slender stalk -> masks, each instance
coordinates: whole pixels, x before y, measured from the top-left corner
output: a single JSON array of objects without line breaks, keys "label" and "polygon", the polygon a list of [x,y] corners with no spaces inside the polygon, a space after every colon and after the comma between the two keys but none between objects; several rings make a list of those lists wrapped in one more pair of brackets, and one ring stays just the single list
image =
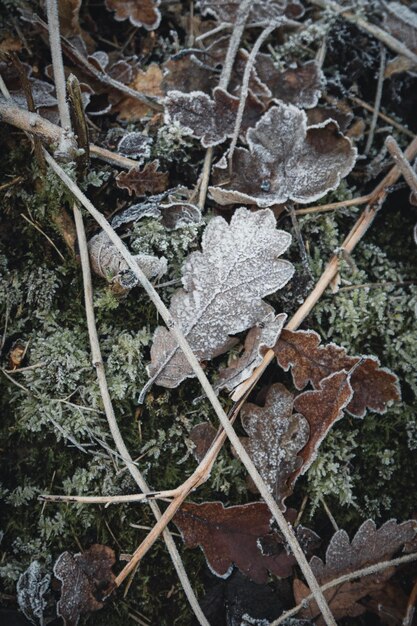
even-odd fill
[{"label": "slender stalk", "polygon": [[[328,626],[336,626],[335,621],[304,554],[293,531],[288,525],[285,518],[235,432],[205,374],[176,321],[172,317],[169,311],[150,282],[136,263],[134,259],[121,240],[104,217],[93,205],[75,183],[45,150],[45,157],[49,165],[83,206],[87,209],[105,232],[127,263],[156,307],[162,318],[172,333],[188,361],[213,407],[220,422],[235,450],[268,506],[280,529],[287,541],[302,571],[322,613],[324,620]],[[163,525],[163,519],[177,504],[177,499],[168,508],[154,527],[155,532],[149,534],[146,541],[153,543],[160,532],[159,527]],[[130,563],[122,571],[116,580],[120,581],[122,574],[125,578],[140,559],[136,552]],[[177,511],[181,503],[178,499]]]},{"label": "slender stalk", "polygon": [[62,127],[67,131],[71,130],[71,121],[68,103],[66,98],[65,79],[64,69],[62,55],[58,9],[56,0],[46,0],[46,8],[48,20],[48,29],[55,85],[58,104],[58,108]]},{"label": "slender stalk", "polygon": [[413,194],[417,197],[417,175],[402,151],[396,141],[391,135],[386,138],[385,144],[392,157],[400,171],[410,188]]},{"label": "slender stalk", "polygon": [[178,489],[173,490],[163,491],[147,491],[146,493],[114,496],[88,496],[66,495],[48,495],[44,494],[38,497],[40,501],[57,502],[69,502],[89,504],[104,504],[106,505],[124,503],[147,502],[153,499],[163,499],[176,497],[179,493]]},{"label": "slender stalk", "polygon": [[380,62],[377,85],[373,113],[370,126],[369,133],[364,151],[364,154],[367,155],[371,149],[374,137],[378,116],[379,111],[381,103],[384,79],[384,74],[386,58],[386,49],[384,45],[380,44],[381,48],[380,58]]},{"label": "slender stalk", "polygon": [[[407,128],[386,114],[378,110],[378,116],[383,120],[398,130],[398,131],[412,139],[415,137],[415,134]],[[368,111],[373,112],[373,107],[361,99],[354,96],[348,94],[348,98],[354,103]],[[325,99],[331,101],[328,97],[325,97]]]},{"label": "slender stalk", "polygon": [[324,212],[331,211],[338,208],[350,206],[354,206],[363,204],[367,203],[371,199],[371,195],[369,193],[368,195],[347,200],[321,205],[319,205],[302,209],[297,209],[294,211],[296,215],[302,215],[314,213]]}]

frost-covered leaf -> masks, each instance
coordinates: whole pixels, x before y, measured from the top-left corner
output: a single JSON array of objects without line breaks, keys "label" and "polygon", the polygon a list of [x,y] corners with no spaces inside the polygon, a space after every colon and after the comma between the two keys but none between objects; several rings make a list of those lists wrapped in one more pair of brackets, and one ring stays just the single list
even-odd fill
[{"label": "frost-covered leaf", "polygon": [[329,122],[319,127],[307,127],[307,118],[305,112],[293,106],[282,103],[273,107],[263,115],[255,127],[248,130],[247,137],[249,149],[237,148],[234,152],[232,162],[232,174],[225,181],[219,180],[217,186],[209,188],[213,199],[221,205],[241,202],[264,207],[283,203],[290,199],[300,203],[307,203],[320,198],[339,185],[341,179],[346,176],[354,166],[356,155],[356,149],[352,147],[350,140],[343,136],[334,122]]},{"label": "frost-covered leaf", "polygon": [[352,121],[354,117],[352,110],[347,107],[345,108],[327,105],[320,105],[306,111],[307,116],[308,126],[322,125],[329,120],[333,120],[336,121],[341,132],[345,133]]},{"label": "frost-covered leaf", "polygon": [[392,35],[406,45],[413,52],[417,53],[417,15],[416,11],[411,10],[408,6],[400,2],[389,2],[384,4],[384,27]]},{"label": "frost-covered leaf", "polygon": [[274,64],[270,55],[264,54],[258,54],[256,61],[256,70],[259,77],[268,87],[274,100],[280,100],[287,104],[292,104],[300,108],[311,108],[316,106],[320,97],[324,82],[324,77],[319,66],[316,61],[309,61],[303,64],[291,67],[283,71],[279,71]]},{"label": "frost-covered leaf", "polygon": [[[265,22],[276,21],[284,15],[296,19],[304,14],[304,7],[296,0],[292,0],[288,2],[285,0],[255,0],[252,5],[248,18],[248,22]],[[240,2],[239,0],[199,0],[198,4],[203,15],[211,15],[220,21],[235,23]]]},{"label": "frost-covered leaf", "polygon": [[192,451],[194,456],[199,463],[202,460],[209,449],[216,435],[217,431],[208,421],[195,425],[190,432],[189,437],[194,444],[194,448]]},{"label": "frost-covered leaf", "polygon": [[292,485],[288,480],[301,466],[303,461],[299,454],[300,450],[304,447],[309,439],[310,428],[307,420],[301,415],[293,413],[293,396],[281,383],[273,384],[269,390],[263,407],[248,403],[243,406],[241,413],[241,420],[248,437],[241,440],[258,471],[281,508],[285,509],[284,500],[292,492]]},{"label": "frost-covered leaf", "polygon": [[152,217],[161,221],[164,227],[170,230],[174,230],[188,226],[192,224],[200,224],[202,220],[201,211],[197,206],[186,202],[175,202],[161,203],[167,194],[160,194],[146,199],[145,201],[131,206],[113,218],[111,222],[113,228],[117,228],[123,224],[136,222],[141,219],[147,217]]},{"label": "frost-covered leaf", "polygon": [[[237,566],[244,574],[257,583],[265,583],[268,579],[268,571],[280,577],[290,576],[295,560],[293,555],[287,553],[281,541],[282,549],[273,555],[267,556],[263,555],[259,546],[259,539],[270,534],[271,514],[266,504],[261,502],[229,507],[225,508],[221,502],[210,502],[199,504],[189,502],[184,504],[176,514],[173,520],[181,532],[186,547],[192,548],[201,546],[211,570],[218,576],[226,578],[231,574],[233,565]],[[286,516],[292,517],[292,512],[288,511]]]},{"label": "frost-covered leaf", "polygon": [[[111,283],[117,282],[124,289],[129,289],[133,287],[137,284],[138,280],[129,267],[125,260],[104,231],[102,231],[91,238],[88,243],[88,247],[91,265],[92,270],[99,276]],[[167,261],[165,257],[158,257],[146,254],[133,255],[135,261],[148,279],[160,277],[167,272]]]},{"label": "frost-covered leaf", "polygon": [[216,384],[216,389],[220,390],[224,388],[231,392],[234,389],[248,378],[249,378],[253,371],[262,361],[263,357],[267,350],[275,345],[282,330],[287,316],[286,314],[280,314],[276,316],[272,312],[267,318],[253,327],[248,333],[245,341],[243,354],[237,357],[230,363],[228,367],[219,371],[219,378]]},{"label": "frost-covered leaf", "polygon": [[127,19],[136,27],[143,27],[149,31],[157,29],[161,20],[161,15],[159,10],[160,0],[105,0],[105,4],[107,9],[115,12],[114,18],[118,21],[123,21]]},{"label": "frost-covered leaf", "polygon": [[49,587],[51,578],[49,574],[43,574],[41,564],[37,561],[33,561],[25,571],[21,575],[18,580],[16,589],[17,593],[17,601],[20,609],[28,620],[32,623],[41,626],[45,625],[44,613],[47,603],[44,596]]},{"label": "frost-covered leaf", "polygon": [[57,614],[63,619],[65,626],[76,626],[81,615],[87,613],[101,609],[104,603],[99,599],[104,597],[112,588],[115,577],[111,569],[115,562],[115,555],[113,550],[106,545],[94,544],[84,552],[73,555],[69,552],[65,552],[60,555],[54,565],[54,575],[61,583],[61,596],[57,606]]},{"label": "frost-covered leaf", "polygon": [[156,194],[161,192],[167,189],[169,176],[167,172],[159,172],[159,160],[155,160],[145,165],[142,170],[139,166],[131,168],[128,172],[120,172],[116,178],[117,186],[122,189],[126,189],[130,195],[134,194],[138,196],[143,196],[147,193]]},{"label": "frost-covered leaf", "polygon": [[[338,577],[391,558],[402,549],[404,545],[415,537],[417,532],[417,522],[412,520],[399,524],[394,520],[390,520],[377,529],[375,523],[371,520],[367,520],[361,526],[350,543],[347,533],[343,530],[339,530],[333,535],[326,552],[325,562],[315,556],[310,560],[310,565],[320,585]],[[356,617],[366,612],[366,607],[361,604],[360,599],[379,591],[382,586],[395,572],[395,568],[391,567],[375,574],[356,579],[343,583],[324,592],[334,617],[338,619],[345,617]],[[301,602],[310,592],[304,583],[295,579],[294,586],[295,599],[297,603]],[[300,616],[307,618],[314,618],[319,616],[320,612],[315,602],[311,600],[308,607],[302,609]],[[324,623],[321,617],[316,623],[320,626]]]},{"label": "frost-covered leaf", "polygon": [[151,151],[152,139],[138,132],[131,132],[122,137],[117,147],[117,152],[123,156],[136,159],[141,163],[149,157]]},{"label": "frost-covered leaf", "polygon": [[[166,123],[177,122],[191,131],[194,137],[200,138],[203,147],[210,147],[220,144],[233,135],[239,103],[239,98],[233,96],[219,87],[215,87],[213,94],[213,99],[203,92],[192,92],[187,94],[177,91],[170,91],[165,99]],[[244,134],[250,126],[254,126],[265,109],[259,100],[249,93],[244,110],[241,127],[241,133]]]},{"label": "frost-covered leaf", "polygon": [[[177,291],[172,298],[170,312],[183,332],[199,361],[211,359],[227,351],[232,344],[231,335],[236,334],[253,326],[264,319],[273,311],[261,298],[280,289],[291,279],[294,270],[291,263],[277,258],[286,251],[292,239],[288,233],[276,229],[276,220],[271,210],[265,210],[253,213],[242,207],[235,212],[229,225],[222,217],[214,217],[206,227],[202,240],[202,252],[195,252],[188,257],[183,268],[183,289]],[[157,384],[170,388],[175,387],[186,378],[195,375],[181,350],[177,346],[174,336],[165,327],[158,327],[155,332],[151,355],[151,364],[148,369],[150,375]]]},{"label": "frost-covered leaf", "polygon": [[79,22],[79,13],[81,6],[81,0],[58,0],[58,9],[60,28],[61,32],[64,37],[73,37],[80,34],[81,30]]},{"label": "frost-covered leaf", "polygon": [[348,356],[345,349],[333,343],[322,345],[320,336],[315,331],[295,331],[283,330],[274,349],[278,363],[285,371],[291,370],[295,386],[299,389],[303,389],[309,382],[317,389],[321,380],[332,373],[342,370],[349,370],[357,365],[351,376],[350,382],[354,394],[346,409],[350,413],[356,417],[364,417],[367,409],[380,413],[384,413],[389,402],[399,400],[401,396],[397,376],[388,370],[380,367],[379,360],[375,357]]}]

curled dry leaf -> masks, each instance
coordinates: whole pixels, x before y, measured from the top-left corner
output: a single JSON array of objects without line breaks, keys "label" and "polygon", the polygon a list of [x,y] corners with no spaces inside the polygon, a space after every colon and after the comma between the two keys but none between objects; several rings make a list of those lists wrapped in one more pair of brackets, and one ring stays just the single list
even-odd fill
[{"label": "curled dry leaf", "polygon": [[243,354],[237,357],[230,363],[228,367],[219,371],[219,378],[216,384],[216,389],[219,390],[225,388],[229,391],[233,391],[236,387],[249,378],[253,371],[262,361],[263,357],[267,350],[275,345],[282,330],[287,316],[286,314],[280,314],[276,317],[272,312],[267,318],[253,327],[248,333],[245,341]]},{"label": "curled dry leaf", "polygon": [[[320,586],[338,577],[391,558],[402,549],[404,545],[415,537],[417,530],[417,521],[412,520],[399,524],[394,520],[388,521],[377,530],[375,523],[371,520],[367,520],[361,526],[350,543],[347,533],[343,530],[337,531],[333,536],[327,549],[325,562],[315,556],[310,561],[311,568]],[[379,591],[381,587],[395,572],[395,568],[391,567],[375,574],[343,583],[324,592],[334,617],[338,619],[345,617],[356,617],[366,612],[367,608],[360,603],[361,599]],[[301,602],[310,592],[304,583],[296,579],[294,583],[294,591],[296,602]],[[317,618],[321,613],[312,599],[307,607],[302,609],[301,616],[307,618]],[[325,623],[320,617],[316,625],[321,626]]]},{"label": "curled dry leaf", "polygon": [[241,412],[241,420],[248,437],[241,440],[257,469],[280,507],[285,510],[284,500],[292,491],[292,485],[288,480],[301,466],[303,461],[299,454],[300,450],[304,447],[309,439],[310,430],[308,421],[301,415],[293,413],[293,395],[282,384],[276,383],[270,388],[266,397],[265,406],[261,407],[247,402]]},{"label": "curled dry leaf", "polygon": [[152,139],[141,133],[137,132],[131,132],[123,136],[117,147],[117,152],[123,156],[136,159],[141,163],[149,157],[151,151]]},{"label": "curled dry leaf", "polygon": [[341,132],[345,133],[354,118],[353,112],[347,108],[345,110],[341,107],[327,105],[325,106],[317,106],[306,111],[307,116],[308,126],[321,126],[329,120],[334,120],[338,125]]},{"label": "curled dry leaf", "polygon": [[[213,99],[203,92],[192,92],[187,94],[177,91],[170,91],[165,100],[166,122],[178,122],[184,127],[190,130],[193,136],[201,139],[203,147],[212,147],[224,142],[227,138],[233,136],[237,113],[239,106],[239,98],[233,96],[223,89],[218,87],[213,91]],[[241,131],[243,135],[250,126],[254,126],[259,119],[264,109],[260,101],[249,92],[246,102],[241,125]]]},{"label": "curled dry leaf", "polygon": [[296,389],[302,389],[310,382],[315,388],[319,387],[321,379],[327,377],[332,373],[342,370],[349,370],[358,365],[352,373],[350,381],[354,395],[347,406],[347,411],[356,417],[364,417],[367,409],[380,413],[386,412],[388,402],[397,400],[401,397],[397,376],[388,370],[380,367],[379,360],[375,357],[348,356],[345,349],[332,343],[320,346],[321,338],[315,331],[295,331],[283,330],[274,349],[278,363],[285,371],[291,370]]},{"label": "curled dry leaf", "polygon": [[167,189],[169,176],[167,172],[159,172],[159,160],[155,160],[145,165],[142,170],[139,166],[131,168],[128,172],[123,171],[118,174],[116,178],[117,186],[122,189],[126,189],[130,195],[143,196],[148,193],[155,194],[165,191]]},{"label": "curled dry leaf", "polygon": [[[234,343],[230,336],[250,328],[268,316],[273,310],[261,298],[282,288],[291,278],[294,270],[292,264],[278,258],[290,245],[291,237],[287,232],[276,230],[276,220],[271,210],[265,210],[253,213],[242,207],[235,212],[229,225],[222,217],[214,217],[206,227],[202,240],[202,252],[196,252],[190,255],[183,266],[183,289],[177,291],[172,298],[170,312],[187,339],[194,353],[200,361],[211,359],[225,352]],[[175,387],[187,377],[193,377],[194,373],[172,334],[165,327],[158,327],[155,332],[151,355],[151,364],[148,369],[150,375],[157,384],[171,388]]]},{"label": "curled dry leaf", "polygon": [[303,204],[319,199],[329,191],[337,188],[341,179],[349,173],[354,165],[356,157],[356,149],[352,147],[350,140],[343,136],[334,122],[329,122],[317,127],[307,127],[307,117],[303,111],[293,106],[281,103],[273,107],[263,115],[255,127],[248,130],[247,135],[249,150],[242,148],[235,148],[232,161],[232,175],[224,182],[218,181],[222,186],[209,187],[213,200],[222,205],[240,202],[264,207],[283,203],[290,199]]},{"label": "curled dry leaf", "polygon": [[258,54],[256,61],[256,70],[259,77],[268,87],[274,100],[280,100],[287,104],[292,104],[300,108],[311,108],[316,106],[320,97],[322,88],[324,83],[324,76],[317,62],[311,61],[283,71],[279,71],[274,64],[270,55],[264,54]]},{"label": "curled dry leaf", "polygon": [[47,603],[44,597],[49,587],[51,578],[49,574],[43,574],[41,564],[37,561],[33,561],[25,571],[19,577],[16,588],[17,596],[17,600],[19,608],[30,622],[44,626],[45,622],[44,617],[44,613]]},{"label": "curled dry leaf", "polygon": [[216,435],[217,431],[209,422],[205,422],[195,425],[190,432],[189,437],[194,444],[193,454],[197,461],[200,463],[209,449]]},{"label": "curled dry leaf", "polygon": [[[104,231],[102,231],[91,238],[88,244],[91,266],[92,270],[99,276],[106,279],[109,283],[118,283],[122,289],[130,289],[138,283],[137,277],[132,272],[125,260]],[[139,267],[148,279],[160,277],[167,272],[167,261],[165,257],[158,257],[146,254],[138,254],[133,257]]]},{"label": "curled dry leaf", "polygon": [[105,5],[108,10],[115,12],[114,18],[118,21],[122,21],[129,19],[133,26],[138,27],[143,27],[149,31],[157,29],[161,20],[161,15],[159,10],[160,0],[105,0]]},{"label": "curled dry leaf", "polygon": [[[263,555],[259,546],[259,539],[270,534],[271,514],[266,504],[261,502],[225,508],[221,502],[209,502],[201,504],[189,503],[184,503],[173,519],[181,533],[186,547],[193,548],[201,545],[209,566],[215,575],[226,578],[231,574],[234,564],[252,580],[258,583],[265,583],[268,579],[268,571],[280,577],[285,577],[291,574],[295,559],[292,554],[287,553],[281,541],[282,548],[272,555]],[[279,542],[279,534],[276,541]]]},{"label": "curled dry leaf", "polygon": [[101,609],[104,603],[97,598],[104,597],[111,590],[115,577],[111,569],[115,562],[115,555],[113,550],[106,545],[95,544],[83,553],[73,555],[69,552],[65,552],[60,555],[54,565],[54,575],[61,583],[61,596],[57,606],[57,614],[63,619],[65,626],[76,626],[81,615],[87,613]]},{"label": "curled dry leaf", "polygon": [[[283,17],[284,15],[292,19],[296,19],[300,17],[304,14],[304,8],[297,0],[293,0],[288,2],[284,0],[255,0],[252,5],[248,18],[248,22],[268,22],[275,21]],[[239,6],[239,0],[200,0],[198,4],[203,15],[212,15],[218,20],[224,22],[234,23],[236,19]]]}]

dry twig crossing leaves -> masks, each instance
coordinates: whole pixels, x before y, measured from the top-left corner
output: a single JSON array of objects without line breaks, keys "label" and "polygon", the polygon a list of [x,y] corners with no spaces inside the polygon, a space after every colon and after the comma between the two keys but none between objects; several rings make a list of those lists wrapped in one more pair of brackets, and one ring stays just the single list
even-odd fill
[{"label": "dry twig crossing leaves", "polygon": [[110,11],[115,11],[114,18],[118,21],[123,21],[127,19],[136,27],[143,27],[149,31],[157,29],[161,20],[161,15],[158,9],[161,0],[105,0],[106,8]]}]

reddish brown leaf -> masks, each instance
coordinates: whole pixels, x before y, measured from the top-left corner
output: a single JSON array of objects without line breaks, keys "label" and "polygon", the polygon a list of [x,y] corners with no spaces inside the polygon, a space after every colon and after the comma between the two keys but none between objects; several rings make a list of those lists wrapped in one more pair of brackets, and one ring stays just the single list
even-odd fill
[{"label": "reddish brown leaf", "polygon": [[61,583],[61,596],[57,606],[57,615],[63,618],[65,626],[74,626],[78,623],[80,615],[102,608],[104,603],[98,598],[105,597],[112,587],[115,577],[111,569],[115,562],[115,555],[112,549],[104,545],[94,544],[85,552],[73,555],[69,552],[65,552],[60,555],[54,565],[54,574]]},{"label": "reddish brown leaf", "polygon": [[105,0],[106,8],[110,11],[115,11],[114,18],[118,21],[122,21],[129,19],[132,24],[138,28],[143,26],[147,30],[155,30],[160,25],[161,15],[157,7],[160,5],[160,0]]},{"label": "reddish brown leaf", "polygon": [[[261,502],[225,508],[221,502],[208,502],[203,504],[185,503],[175,516],[173,520],[181,532],[185,545],[190,548],[201,546],[206,557],[210,569],[218,576],[225,578],[229,576],[234,565],[254,581],[260,583],[265,583],[268,579],[268,571],[280,577],[290,576],[295,561],[294,557],[286,552],[285,548],[270,556],[263,556],[258,544],[259,538],[270,534],[271,514],[266,504]],[[288,513],[291,518],[293,511]]]},{"label": "reddish brown leaf", "polygon": [[364,417],[367,408],[380,413],[385,412],[388,402],[400,399],[400,391],[397,377],[387,369],[380,367],[379,360],[375,357],[355,357],[348,356],[345,349],[332,343],[325,345],[320,345],[321,339],[319,335],[313,331],[295,331],[283,330],[274,349],[278,363],[286,372],[291,368],[294,383],[297,389],[302,389],[310,382],[317,389],[321,380],[332,373],[343,370],[349,370],[359,363],[351,377],[351,383],[354,394],[347,408],[348,412],[357,417]]},{"label": "reddish brown leaf", "polygon": [[205,422],[194,426],[190,432],[189,437],[194,444],[193,454],[197,461],[201,462],[211,445],[216,435],[217,431],[209,422]]},{"label": "reddish brown leaf", "polygon": [[[340,576],[351,573],[357,570],[392,558],[408,542],[412,541],[417,532],[417,524],[414,519],[398,525],[395,520],[387,521],[378,531],[373,520],[367,520],[361,526],[350,543],[347,533],[343,530],[337,531],[333,536],[327,549],[325,563],[319,558],[315,556],[310,560],[310,565],[320,585],[324,584]],[[368,576],[343,583],[324,592],[335,619],[346,617],[356,617],[366,612],[366,607],[359,602],[364,597],[379,592],[382,586],[396,571],[393,567]],[[301,602],[311,591],[299,580],[294,580],[294,591],[296,602]],[[314,618],[320,616],[320,611],[312,599],[307,608],[302,609],[301,616],[307,618]],[[321,626],[325,624],[320,617],[316,625]]]},{"label": "reddish brown leaf", "polygon": [[183,93],[189,93],[193,91],[208,93],[215,87],[218,82],[218,76],[214,71],[210,72],[204,64],[192,53],[181,53],[167,60],[163,65],[164,73],[162,87],[165,94],[171,91],[177,90]]},{"label": "reddish brown leaf", "polygon": [[307,444],[299,454],[303,461],[302,467],[293,474],[293,480],[300,474],[304,474],[316,458],[318,448],[335,422],[343,417],[343,410],[348,404],[352,396],[352,389],[349,380],[349,373],[342,371],[333,374],[322,380],[318,390],[305,392],[295,398],[294,409],[306,418],[310,427],[310,436]]},{"label": "reddish brown leaf", "polygon": [[285,509],[284,500],[292,492],[293,482],[288,481],[301,467],[303,461],[299,454],[301,449],[305,447],[309,439],[309,425],[306,419],[301,415],[293,414],[293,395],[280,383],[274,385],[268,390],[264,408],[247,402],[241,412],[242,424],[249,437],[241,440],[261,476],[281,508]]},{"label": "reddish brown leaf", "polygon": [[127,172],[121,172],[116,178],[116,183],[119,188],[128,190],[129,195],[143,196],[147,193],[156,194],[166,190],[168,186],[168,173],[158,171],[159,164],[159,160],[155,160],[150,163],[146,164],[142,170],[140,167],[133,167]]}]

